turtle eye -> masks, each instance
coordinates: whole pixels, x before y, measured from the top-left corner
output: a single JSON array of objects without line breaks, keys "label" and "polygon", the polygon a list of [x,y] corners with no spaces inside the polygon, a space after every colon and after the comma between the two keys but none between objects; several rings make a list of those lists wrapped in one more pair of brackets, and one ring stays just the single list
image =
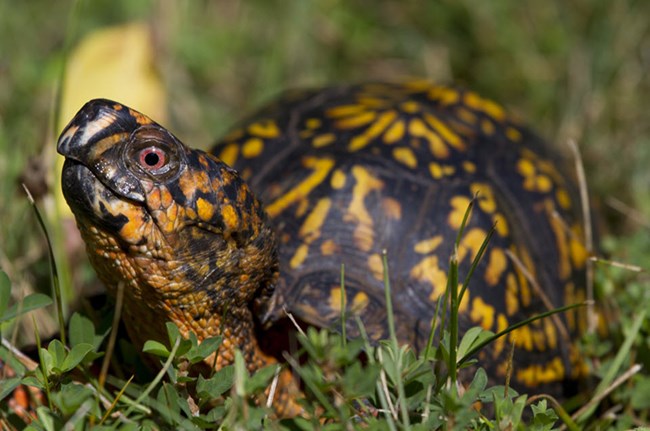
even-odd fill
[{"label": "turtle eye", "polygon": [[143,149],[139,152],[138,158],[140,166],[149,171],[156,171],[166,165],[167,161],[167,156],[165,151],[158,147],[151,146]]}]

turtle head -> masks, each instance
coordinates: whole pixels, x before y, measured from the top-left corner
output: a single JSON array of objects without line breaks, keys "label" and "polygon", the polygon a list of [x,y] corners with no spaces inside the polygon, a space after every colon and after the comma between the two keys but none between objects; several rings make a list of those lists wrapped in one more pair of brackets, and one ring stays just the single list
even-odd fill
[{"label": "turtle head", "polygon": [[234,310],[252,304],[259,306],[270,297],[277,273],[277,260],[275,238],[262,206],[236,172],[212,155],[187,147],[170,132],[141,113],[113,101],[98,99],[85,104],[63,131],[58,142],[58,151],[66,158],[62,175],[62,189],[87,246],[88,255],[99,276],[111,291],[124,282],[126,313],[149,308],[153,319],[175,320],[174,315],[186,310],[196,320],[209,313],[218,313],[220,308]]}]

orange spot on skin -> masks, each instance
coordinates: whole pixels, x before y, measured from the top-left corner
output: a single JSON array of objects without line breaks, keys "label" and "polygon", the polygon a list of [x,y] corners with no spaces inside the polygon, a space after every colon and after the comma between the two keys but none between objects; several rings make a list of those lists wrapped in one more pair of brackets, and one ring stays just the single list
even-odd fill
[{"label": "orange spot on skin", "polygon": [[389,197],[382,199],[382,208],[384,213],[386,217],[390,219],[397,220],[401,219],[402,215],[402,207],[401,203],[397,200]]},{"label": "orange spot on skin", "polygon": [[240,220],[235,209],[232,205],[225,204],[221,206],[221,213],[223,220],[224,224],[229,231],[235,231],[239,228]]},{"label": "orange spot on skin", "polygon": [[202,198],[198,198],[196,203],[197,207],[197,213],[200,219],[207,222],[211,220],[215,210],[214,206],[208,201]]}]

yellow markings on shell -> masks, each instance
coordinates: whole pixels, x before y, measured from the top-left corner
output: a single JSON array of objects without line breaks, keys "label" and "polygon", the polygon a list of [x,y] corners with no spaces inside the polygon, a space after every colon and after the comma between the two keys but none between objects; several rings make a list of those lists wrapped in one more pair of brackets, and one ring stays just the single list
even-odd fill
[{"label": "yellow markings on shell", "polygon": [[336,169],[333,173],[330,182],[332,188],[337,189],[337,190],[343,188],[345,185],[346,179],[346,175],[340,169]]},{"label": "yellow markings on shell", "polygon": [[555,349],[557,346],[557,331],[552,319],[542,319],[541,322],[544,328],[544,338],[547,345],[549,349]]},{"label": "yellow markings on shell", "polygon": [[438,256],[426,256],[416,265],[410,270],[410,277],[420,282],[427,284],[431,287],[431,292],[428,298],[432,301],[436,301],[439,297],[445,293],[447,282],[447,273],[439,267]]},{"label": "yellow markings on shell", "polygon": [[505,133],[506,133],[506,137],[511,141],[515,142],[519,142],[521,140],[522,136],[520,131],[512,127],[507,127]]},{"label": "yellow markings on shell", "polygon": [[455,90],[450,88],[442,87],[432,87],[429,91],[428,95],[430,99],[440,101],[442,104],[447,105],[453,104],[458,102],[459,98],[459,93]]},{"label": "yellow markings on shell", "polygon": [[524,158],[521,158],[517,163],[517,171],[523,176],[527,178],[532,176],[535,175],[536,171],[535,167],[532,161],[528,159]]},{"label": "yellow markings on shell", "polygon": [[[493,349],[492,353],[494,358],[496,358],[500,356],[505,346],[506,341],[506,337],[502,336],[495,340],[493,344],[492,343]],[[508,326],[508,321],[506,317],[502,312],[497,315],[497,326],[494,333],[499,333],[505,330]]]},{"label": "yellow markings on shell", "polygon": [[[516,264],[515,266],[516,270],[518,276],[521,302],[524,307],[530,306],[531,301],[531,292],[528,280]],[[535,268],[529,253],[526,248],[517,249],[513,246],[513,254],[519,258],[523,265],[533,278],[536,278],[536,273]]]},{"label": "yellow markings on shell", "polygon": [[319,128],[322,124],[322,120],[318,118],[310,118],[306,120],[305,124],[306,128],[311,129],[315,129]]},{"label": "yellow markings on shell", "polygon": [[441,137],[428,128],[421,118],[413,118],[409,123],[408,129],[409,133],[415,137],[422,138],[428,142],[431,153],[438,158],[445,158],[449,157],[449,150],[447,146],[443,141]]},{"label": "yellow markings on shell", "polygon": [[251,135],[257,136],[263,138],[271,139],[280,136],[280,131],[277,125],[271,119],[266,121],[254,123],[248,126],[248,130]]},{"label": "yellow markings on shell", "polygon": [[361,113],[357,115],[342,118],[336,121],[335,127],[341,129],[351,129],[363,126],[368,124],[372,122],[376,119],[377,114],[373,111],[367,111]]},{"label": "yellow markings on shell", "polygon": [[[365,292],[357,292],[353,298],[351,304],[348,304],[346,299],[346,307],[351,311],[356,314],[362,312],[369,302],[369,298]],[[329,304],[329,308],[335,313],[340,314],[341,310],[342,289],[339,286],[330,290]]]},{"label": "yellow markings on shell", "polygon": [[556,192],[556,199],[561,208],[562,208],[566,210],[570,208],[572,204],[571,199],[568,192],[566,190],[562,188],[558,188]]},{"label": "yellow markings on shell", "polygon": [[424,117],[427,123],[448,143],[453,147],[457,149],[462,151],[466,149],[465,144],[461,138],[445,124],[433,115],[427,113]]},{"label": "yellow markings on shell", "polygon": [[311,191],[325,179],[336,163],[330,158],[305,157],[303,160],[303,166],[314,171],[293,188],[271,203],[266,207],[267,213],[272,217],[276,216],[289,206],[309,195]]},{"label": "yellow markings on shell", "polygon": [[415,244],[414,251],[419,254],[427,254],[431,253],[437,249],[439,245],[444,241],[442,235],[437,235],[428,239],[422,240]]},{"label": "yellow markings on shell", "polygon": [[260,155],[264,147],[264,143],[262,139],[258,138],[250,138],[245,141],[242,147],[242,155],[246,158],[252,158],[256,157]]},{"label": "yellow markings on shell", "polygon": [[495,126],[494,125],[491,121],[484,119],[481,122],[481,129],[485,135],[491,135],[493,134],[495,130]]},{"label": "yellow markings on shell", "polygon": [[553,189],[553,182],[549,176],[539,172],[538,170],[532,161],[526,158],[522,158],[517,163],[517,170],[524,178],[524,182],[523,186],[525,190],[547,193]]},{"label": "yellow markings on shell", "polygon": [[387,129],[383,136],[384,143],[388,144],[392,144],[399,141],[403,139],[405,132],[406,127],[404,120],[398,119]]},{"label": "yellow markings on shell", "polygon": [[421,109],[420,105],[417,101],[408,100],[400,104],[400,109],[405,112],[407,113],[414,114],[420,111]]},{"label": "yellow markings on shell", "polygon": [[392,152],[393,157],[399,162],[412,169],[415,169],[417,166],[417,159],[411,148],[407,147],[395,147]]},{"label": "yellow markings on shell", "polygon": [[589,254],[583,243],[579,239],[582,234],[582,229],[580,225],[574,225],[571,230],[575,234],[570,237],[570,241],[569,243],[571,260],[575,268],[583,268],[587,259],[589,256]]},{"label": "yellow markings on shell", "polygon": [[468,252],[470,252],[470,260],[473,260],[477,255],[481,246],[485,240],[487,236],[487,232],[485,230],[478,228],[473,228],[467,231],[466,231],[461,240],[458,250],[458,258],[459,262],[463,260],[467,255]]},{"label": "yellow markings on shell", "polygon": [[477,121],[476,113],[475,115],[472,111],[462,107],[459,107],[456,111],[458,117],[467,123],[471,124],[475,124]]},{"label": "yellow markings on shell", "polygon": [[569,243],[567,238],[567,234],[564,228],[562,221],[552,215],[555,208],[555,206],[552,200],[547,199],[545,200],[546,214],[549,220],[550,225],[555,236],[558,255],[558,274],[561,279],[567,279],[571,274],[571,265]]},{"label": "yellow markings on shell", "polygon": [[508,334],[508,340],[512,343],[517,347],[523,348],[524,350],[529,351],[533,351],[533,340],[531,332],[531,329],[529,325],[525,325],[514,330]]},{"label": "yellow markings on shell", "polygon": [[402,216],[402,207],[401,203],[397,200],[391,197],[387,197],[382,200],[382,206],[383,212],[387,219],[400,220]]},{"label": "yellow markings on shell", "polygon": [[354,314],[358,314],[362,312],[367,306],[369,302],[369,297],[365,292],[361,291],[356,293],[353,299],[351,304],[350,309]]},{"label": "yellow markings on shell", "polygon": [[228,230],[233,231],[237,230],[239,228],[240,220],[238,216],[237,212],[233,206],[228,204],[221,205],[221,215],[225,226]]},{"label": "yellow markings on shell", "polygon": [[470,203],[471,199],[465,196],[459,196],[451,197],[450,204],[452,208],[449,214],[448,219],[448,223],[451,228],[456,230],[460,228],[462,221]]},{"label": "yellow markings on shell", "polygon": [[294,269],[298,268],[305,260],[308,254],[308,250],[309,248],[307,244],[302,244],[297,247],[295,252],[290,261],[290,268]]},{"label": "yellow markings on shell", "polygon": [[196,203],[197,209],[197,213],[200,219],[207,222],[211,220],[214,214],[215,210],[214,205],[208,201],[200,197],[199,196]]},{"label": "yellow markings on shell", "polygon": [[482,210],[487,213],[490,214],[494,213],[497,207],[495,197],[491,187],[485,183],[472,183],[470,186],[470,190],[473,195],[478,195],[477,203]]},{"label": "yellow markings on shell", "polygon": [[505,293],[505,298],[506,312],[510,317],[519,311],[518,286],[516,276],[512,273],[508,273],[506,278]]},{"label": "yellow markings on shell", "polygon": [[509,233],[509,226],[507,221],[504,216],[500,213],[496,213],[493,217],[493,221],[495,222],[495,229],[498,235],[502,237],[506,237]]},{"label": "yellow markings on shell", "polygon": [[336,136],[332,133],[326,133],[319,135],[315,136],[312,140],[312,145],[316,148],[320,148],[328,145],[332,143],[336,140]]},{"label": "yellow markings on shell", "polygon": [[495,286],[499,281],[503,273],[507,267],[507,258],[505,254],[501,248],[495,247],[490,251],[488,264],[485,273],[484,278],[487,284],[491,286]]},{"label": "yellow markings on shell", "polygon": [[374,109],[381,108],[386,106],[386,100],[380,98],[367,96],[360,96],[357,100],[358,103],[363,105],[367,107],[368,108]]},{"label": "yellow markings on shell", "polygon": [[560,357],[554,357],[552,361],[545,364],[533,364],[523,368],[515,369],[516,379],[524,384],[528,386],[537,386],[541,384],[555,382],[563,379],[565,375],[565,368]]},{"label": "yellow markings on shell", "polygon": [[313,209],[306,218],[299,230],[298,235],[303,238],[306,244],[309,244],[321,235],[321,229],[331,207],[331,199],[326,197],[327,198],[321,198],[316,204]]},{"label": "yellow markings on shell", "polygon": [[357,104],[352,105],[342,105],[331,108],[326,111],[326,115],[331,118],[338,118],[351,116],[366,112],[367,108],[365,106]]},{"label": "yellow markings on shell", "polygon": [[470,318],[474,323],[479,325],[486,330],[491,330],[494,323],[495,312],[495,308],[491,305],[483,301],[481,297],[477,296],[471,301],[472,303],[470,314]]},{"label": "yellow markings on shell", "polygon": [[[575,286],[573,282],[569,282],[565,284],[564,291],[564,304],[569,305],[574,304],[578,302],[575,293]],[[574,309],[566,312],[565,314],[567,322],[568,329],[572,332],[576,330],[576,321],[577,311]]]},{"label": "yellow markings on shell", "polygon": [[368,267],[370,271],[374,278],[380,281],[383,281],[383,262],[382,258],[379,254],[375,253],[369,256],[367,262]]},{"label": "yellow markings on shell", "polygon": [[320,249],[323,256],[329,256],[339,251],[339,247],[336,244],[332,239],[329,239],[324,241],[321,245]]},{"label": "yellow markings on shell", "polygon": [[340,313],[341,311],[342,289],[339,287],[330,289],[329,308],[335,312]]},{"label": "yellow markings on shell", "polygon": [[429,162],[429,170],[432,178],[436,179],[440,179],[445,176],[449,176],[454,174],[456,168],[452,165],[442,165],[436,162]]},{"label": "yellow markings on shell", "polygon": [[467,92],[464,97],[464,101],[466,105],[473,109],[481,111],[485,113],[489,116],[496,120],[501,121],[505,118],[505,113],[501,106],[490,100],[482,98],[475,93],[471,92]]},{"label": "yellow markings on shell", "polygon": [[303,217],[309,208],[309,200],[305,198],[306,199],[301,199],[298,203],[296,207],[295,213],[296,217]]},{"label": "yellow markings on shell", "polygon": [[[362,133],[353,137],[348,145],[348,151],[356,151],[366,146],[369,142],[382,134],[386,129],[397,117],[397,112],[390,110],[380,114],[374,123]],[[375,112],[368,112],[372,114],[374,119]],[[340,120],[337,124],[338,126],[340,122],[346,120]]]},{"label": "yellow markings on shell", "polygon": [[463,161],[462,164],[464,170],[468,173],[475,173],[476,171],[476,166],[473,162],[467,161]]},{"label": "yellow markings on shell", "polygon": [[384,183],[375,177],[363,166],[355,165],[351,169],[355,182],[352,192],[352,198],[343,220],[347,222],[351,221],[357,223],[353,236],[356,244],[362,251],[369,251],[372,247],[374,241],[373,237],[374,233],[372,228],[373,224],[373,219],[366,207],[364,201],[367,196],[373,191],[380,190],[384,187]]}]

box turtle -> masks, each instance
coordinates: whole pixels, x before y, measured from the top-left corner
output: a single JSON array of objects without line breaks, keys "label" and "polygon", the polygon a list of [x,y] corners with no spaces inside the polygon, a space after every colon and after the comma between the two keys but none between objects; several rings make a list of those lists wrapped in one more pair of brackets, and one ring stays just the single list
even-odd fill
[{"label": "box turtle", "polygon": [[[582,235],[572,176],[562,169],[563,160],[540,139],[492,102],[470,91],[423,82],[395,84],[378,83],[289,92],[232,131],[208,153],[182,144],[172,133],[139,112],[115,102],[98,98],[85,104],[59,137],[58,151],[66,157],[62,177],[63,193],[74,213],[92,264],[111,293],[122,282],[126,288],[123,318],[130,336],[138,346],[148,339],[165,340],[165,321],[174,321],[184,335],[193,330],[200,339],[221,334],[224,338],[217,357],[205,361],[219,368],[233,362],[235,349],[240,349],[251,371],[278,360],[272,351],[286,331],[273,329],[290,313],[304,323],[321,327],[340,327],[341,264],[345,264],[345,276],[348,334],[358,333],[353,315],[359,315],[373,341],[387,336],[382,254],[386,249],[391,277],[392,299],[399,340],[418,349],[426,342],[437,300],[445,291],[450,257],[463,216],[474,195],[478,197],[458,250],[462,278],[493,224],[497,229],[460,305],[461,332],[475,325],[496,332],[533,315],[583,299],[586,253],[579,239]],[[480,353],[479,360],[494,380],[504,382],[509,345],[515,345],[512,385],[517,389],[558,388],[585,371],[572,339],[583,325],[580,314],[572,311],[516,329]],[[290,405],[293,378],[284,370],[275,407],[283,414],[297,413]]]}]

